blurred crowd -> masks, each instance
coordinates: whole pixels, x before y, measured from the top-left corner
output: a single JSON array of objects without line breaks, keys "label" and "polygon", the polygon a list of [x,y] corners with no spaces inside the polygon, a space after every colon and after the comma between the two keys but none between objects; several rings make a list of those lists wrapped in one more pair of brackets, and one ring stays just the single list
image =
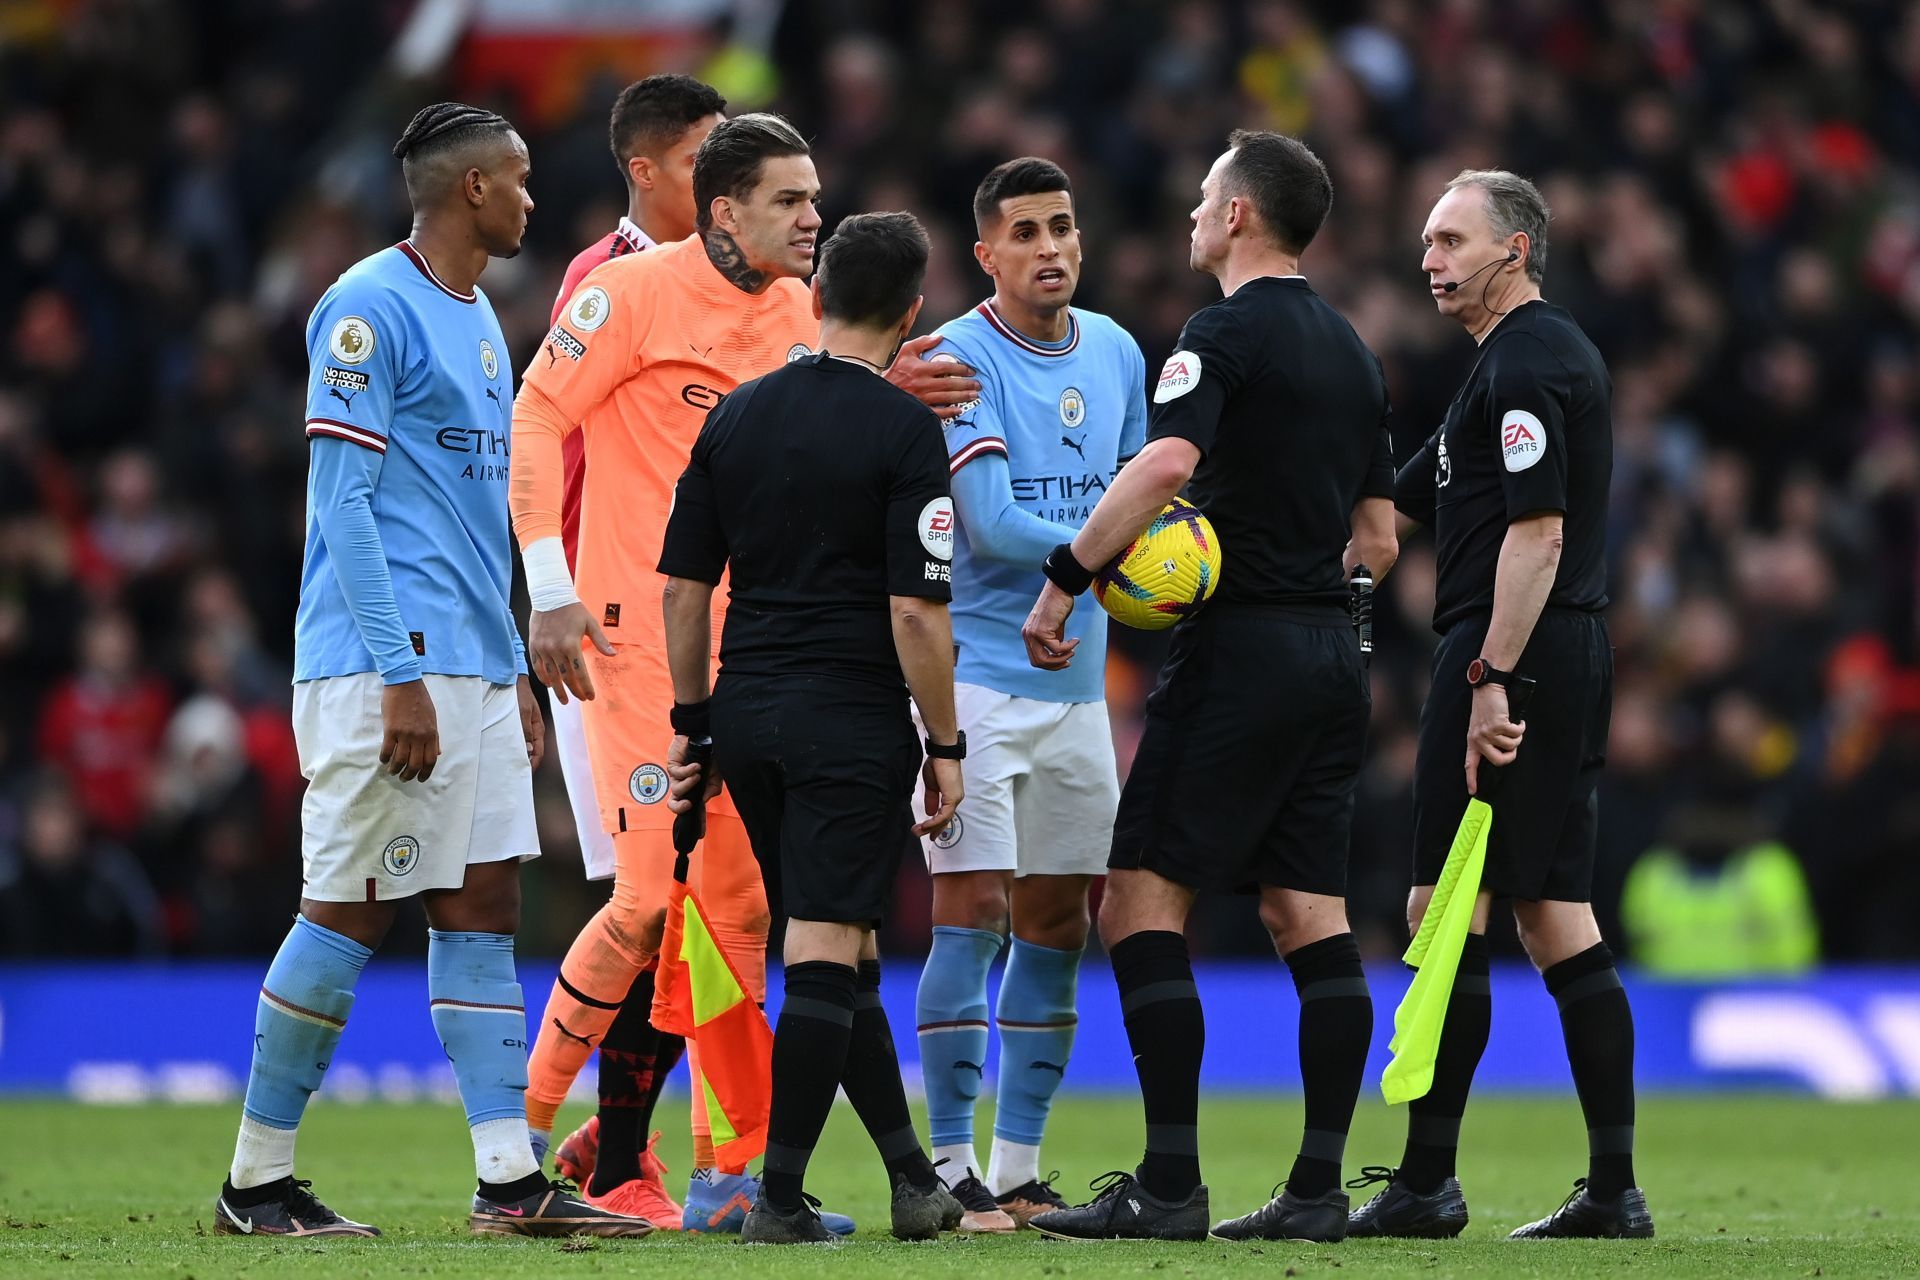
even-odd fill
[{"label": "blurred crowd", "polygon": [[[763,73],[731,82],[725,24],[675,46],[659,69],[710,73],[735,106],[781,108],[815,141],[827,220],[864,208],[910,208],[930,225],[929,328],[988,292],[970,256],[972,187],[1000,159],[1044,153],[1073,174],[1087,255],[1079,301],[1126,324],[1156,369],[1188,314],[1218,293],[1186,268],[1187,213],[1231,126],[1276,128],[1306,138],[1332,170],[1336,209],[1303,268],[1385,361],[1403,458],[1437,425],[1474,348],[1427,300],[1417,235],[1433,198],[1461,167],[1510,167],[1537,180],[1553,209],[1544,291],[1583,323],[1613,370],[1616,460],[1610,539],[1618,681],[1595,902],[1615,943],[1665,972],[1790,971],[1815,959],[1920,958],[1920,352],[1920,4],[1778,0],[1463,0],[892,3],[822,0],[785,6]],[[271,949],[298,894],[299,779],[288,721],[290,652],[304,501],[303,320],[341,269],[406,232],[405,196],[385,149],[418,104],[487,85],[390,81],[381,60],[411,6],[367,0],[45,0],[0,13],[0,955],[202,954]],[[1434,561],[1417,537],[1385,584],[1378,614],[1374,730],[1352,855],[1354,921],[1376,956],[1403,946],[1414,730],[1424,689]],[[582,78],[571,110],[538,114],[504,93],[485,99],[521,123],[533,153],[536,208],[526,252],[483,278],[516,353],[533,350],[566,260],[625,211],[603,123],[619,77]],[[527,938],[535,950],[563,944],[590,907],[552,765],[539,782],[547,856],[528,873]],[[1158,653],[1152,637],[1124,636],[1110,675],[1123,764]],[[1260,950],[1265,940],[1247,902],[1222,898],[1195,917],[1196,947],[1215,954]],[[908,867],[890,946],[925,947],[925,875]]]}]

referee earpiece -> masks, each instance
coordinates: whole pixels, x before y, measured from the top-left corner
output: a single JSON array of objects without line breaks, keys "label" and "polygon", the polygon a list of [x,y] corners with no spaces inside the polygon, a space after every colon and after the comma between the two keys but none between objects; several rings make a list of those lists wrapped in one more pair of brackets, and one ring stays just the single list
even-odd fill
[{"label": "referee earpiece", "polygon": [[1505,260],[1506,262],[1510,263],[1518,259],[1520,255],[1518,250],[1515,249],[1510,251]]}]

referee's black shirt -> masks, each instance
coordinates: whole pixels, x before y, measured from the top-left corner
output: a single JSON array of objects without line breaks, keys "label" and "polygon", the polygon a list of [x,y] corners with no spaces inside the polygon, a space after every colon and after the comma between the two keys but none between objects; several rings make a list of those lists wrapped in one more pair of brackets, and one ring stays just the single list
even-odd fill
[{"label": "referee's black shirt", "polygon": [[1215,603],[1345,605],[1349,595],[1341,564],[1355,504],[1362,496],[1393,497],[1393,475],[1385,381],[1377,360],[1341,315],[1317,296],[1302,277],[1259,277],[1190,317],[1153,395],[1148,438],[1178,437],[1192,442],[1203,453],[1188,489],[1189,499],[1207,515],[1222,543],[1223,569]]},{"label": "referee's black shirt", "polygon": [[678,484],[657,570],[665,575],[717,584],[729,570],[730,594],[720,653],[723,674],[762,676],[830,676],[899,687],[903,681],[891,630],[890,595],[949,602],[953,519],[946,454],[937,417],[921,403],[864,367],[820,353],[740,385],[709,414]]},{"label": "referee's black shirt", "polygon": [[1599,353],[1567,311],[1536,299],[1515,309],[1494,328],[1464,386],[1451,403],[1441,428],[1398,474],[1395,495],[1397,509],[1434,530],[1437,552],[1434,630],[1444,632],[1464,615],[1492,609],[1498,556],[1509,523],[1533,514],[1564,513],[1562,556],[1546,605],[1596,613],[1606,607],[1605,522],[1612,468],[1611,379]]}]

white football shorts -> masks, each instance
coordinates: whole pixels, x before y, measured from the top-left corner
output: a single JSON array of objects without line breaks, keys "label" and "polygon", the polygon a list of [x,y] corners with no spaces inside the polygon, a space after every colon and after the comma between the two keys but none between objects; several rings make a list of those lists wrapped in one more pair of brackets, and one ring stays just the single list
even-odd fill
[{"label": "white football shorts", "polygon": [[933,874],[987,870],[1014,871],[1016,875],[1104,875],[1119,796],[1116,762],[1106,702],[1064,703],[1021,698],[978,685],[955,683],[957,722],[968,738],[968,756],[962,765],[966,793],[953,824],[922,843]]},{"label": "white football shorts", "polygon": [[550,699],[553,727],[553,746],[557,755],[573,816],[586,879],[590,881],[609,880],[615,875],[615,857],[611,835],[604,829],[588,749],[580,701],[571,697],[564,704],[557,698]]},{"label": "white football shorts", "polygon": [[428,781],[400,781],[378,760],[385,733],[381,711],[383,684],[376,672],[303,681],[295,686],[293,720],[302,771],[309,783],[302,806],[304,897],[320,901],[384,901],[462,885],[468,864],[538,857],[530,768],[513,685],[494,685],[481,677],[424,676],[435,709],[442,752]]}]

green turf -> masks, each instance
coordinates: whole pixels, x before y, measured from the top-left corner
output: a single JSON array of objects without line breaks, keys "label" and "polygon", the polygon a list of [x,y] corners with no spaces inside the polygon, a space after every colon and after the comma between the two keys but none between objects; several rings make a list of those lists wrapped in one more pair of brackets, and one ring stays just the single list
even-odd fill
[{"label": "green turf", "polygon": [[[727,1239],[659,1235],[643,1241],[570,1242],[469,1238],[464,1227],[469,1151],[452,1106],[316,1105],[301,1141],[301,1171],[336,1208],[385,1227],[385,1240],[285,1245],[203,1235],[231,1147],[234,1107],[87,1108],[61,1103],[0,1103],[0,1276],[160,1275],[181,1280],[236,1276],[600,1276],[696,1267],[704,1277],[840,1276],[848,1280],[1017,1275],[1101,1279],[1112,1275],[1211,1276],[1587,1275],[1599,1272],[1672,1275],[1889,1276],[1920,1273],[1920,1108],[1910,1103],[1831,1105],[1794,1098],[1643,1099],[1639,1171],[1658,1223],[1659,1239],[1641,1244],[1505,1242],[1506,1231],[1557,1206],[1583,1165],[1580,1120],[1573,1099],[1476,1099],[1467,1121],[1462,1175],[1474,1217],[1464,1238],[1446,1243],[1355,1241],[1338,1246],[1072,1245],[1023,1236],[902,1245],[884,1237],[884,1181],[851,1111],[837,1108],[809,1184],[829,1204],[862,1220],[860,1236],[837,1249],[742,1249]],[[1254,1208],[1285,1170],[1299,1120],[1294,1099],[1215,1097],[1202,1107],[1202,1144],[1216,1218]],[[1046,1152],[1070,1195],[1097,1173],[1137,1159],[1141,1119],[1132,1100],[1068,1098],[1058,1108]],[[1377,1103],[1364,1103],[1355,1129],[1350,1165],[1393,1160],[1403,1119]],[[661,1154],[683,1176],[688,1140],[663,1139]],[[662,1121],[685,1117],[669,1100]]]}]

